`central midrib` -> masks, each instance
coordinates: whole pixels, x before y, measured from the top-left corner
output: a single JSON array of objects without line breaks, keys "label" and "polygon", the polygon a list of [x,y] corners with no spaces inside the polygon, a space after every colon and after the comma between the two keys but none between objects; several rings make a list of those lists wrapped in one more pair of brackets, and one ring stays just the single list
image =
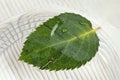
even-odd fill
[{"label": "central midrib", "polygon": [[96,29],[92,29],[92,30],[86,32],[82,34],[80,34],[77,38],[76,36],[67,40],[62,41],[54,44],[48,45],[48,46],[43,48],[37,51],[39,51],[39,52],[44,50],[50,47],[61,44],[68,42],[70,42],[78,38],[84,38],[89,34],[94,33],[92,32],[96,32]]}]

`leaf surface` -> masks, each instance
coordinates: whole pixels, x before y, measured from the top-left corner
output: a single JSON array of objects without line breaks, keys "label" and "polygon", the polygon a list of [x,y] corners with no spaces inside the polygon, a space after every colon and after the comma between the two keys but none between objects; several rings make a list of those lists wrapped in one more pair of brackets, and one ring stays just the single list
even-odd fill
[{"label": "leaf surface", "polygon": [[80,66],[85,64],[85,63],[93,58],[98,50],[99,42],[99,40],[96,34],[96,30],[92,28],[92,25],[89,20],[88,20],[80,15],[72,13],[63,13],[50,19],[45,22],[37,28],[36,27],[36,31],[32,32],[27,38],[27,39],[24,44],[21,55],[19,58],[19,60],[21,60],[38,67],[41,69],[56,70],[72,69],[80,67]]}]

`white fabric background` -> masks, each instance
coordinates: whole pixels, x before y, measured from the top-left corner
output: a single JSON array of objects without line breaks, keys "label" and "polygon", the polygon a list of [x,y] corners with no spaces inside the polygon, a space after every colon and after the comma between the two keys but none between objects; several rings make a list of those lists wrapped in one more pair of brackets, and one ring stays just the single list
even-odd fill
[{"label": "white fabric background", "polygon": [[82,6],[87,9],[91,11],[91,13],[92,11],[94,16],[97,12],[97,15],[102,16],[100,17],[104,18],[114,25],[119,27],[120,26],[119,23],[120,17],[119,13],[120,15],[120,11],[119,7],[120,9],[119,3],[120,5],[120,0],[0,0],[0,22],[3,22],[9,18],[13,18],[12,17],[20,14],[31,9],[46,7],[49,7],[47,6],[52,7],[53,5],[64,6],[62,7],[67,7],[79,10],[80,8],[80,6]]},{"label": "white fabric background", "polygon": [[[81,10],[81,5],[82,7],[82,8],[86,9],[87,13],[94,16],[98,21],[100,20],[102,25],[103,23],[104,25],[104,21],[111,25],[112,27],[113,25],[113,30],[110,34],[110,35],[112,39],[112,43],[113,41],[116,46],[114,47],[118,47],[119,50],[120,48],[120,35],[119,37],[120,31],[120,22],[119,24],[120,18],[120,7],[119,3],[120,5],[120,0],[0,0],[0,24],[1,24],[12,18],[29,11],[36,9],[40,9],[50,7],[60,6],[64,8],[70,8],[68,9],[79,10],[77,11]],[[10,76],[6,75],[2,75],[2,76],[4,79],[5,80],[11,80],[13,79],[9,79]],[[3,63],[1,62],[0,62],[1,65]],[[3,73],[1,72],[0,72],[1,75]],[[8,77],[8,78],[4,78],[4,77]],[[108,29],[109,31],[109,26]],[[14,80],[16,80],[15,78]],[[0,79],[1,80],[1,77]]]}]

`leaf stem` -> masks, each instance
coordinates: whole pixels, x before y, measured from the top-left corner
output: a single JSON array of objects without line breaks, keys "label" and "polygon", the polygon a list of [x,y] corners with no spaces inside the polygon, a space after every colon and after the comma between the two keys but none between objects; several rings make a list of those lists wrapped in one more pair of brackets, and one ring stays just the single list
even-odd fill
[{"label": "leaf stem", "polygon": [[100,27],[98,27],[93,30],[97,31],[102,28]]}]

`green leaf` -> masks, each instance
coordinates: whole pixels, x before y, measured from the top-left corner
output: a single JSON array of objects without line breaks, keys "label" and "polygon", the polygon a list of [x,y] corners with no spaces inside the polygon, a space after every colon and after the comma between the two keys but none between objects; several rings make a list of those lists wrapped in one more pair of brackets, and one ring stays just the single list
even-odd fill
[{"label": "green leaf", "polygon": [[40,69],[53,70],[58,70],[71,69],[78,68],[82,65],[87,64],[85,63],[92,59],[95,55],[98,50],[99,42],[99,40],[96,34],[96,30],[99,28],[93,29],[92,30],[92,25],[89,20],[88,20],[80,15],[72,13],[63,13],[50,19],[45,22],[37,28],[36,27],[36,31],[32,32],[27,38],[27,39],[24,44],[21,55],[19,58],[19,60],[21,60],[28,63],[28,64],[32,64],[35,66],[39,67]]}]

